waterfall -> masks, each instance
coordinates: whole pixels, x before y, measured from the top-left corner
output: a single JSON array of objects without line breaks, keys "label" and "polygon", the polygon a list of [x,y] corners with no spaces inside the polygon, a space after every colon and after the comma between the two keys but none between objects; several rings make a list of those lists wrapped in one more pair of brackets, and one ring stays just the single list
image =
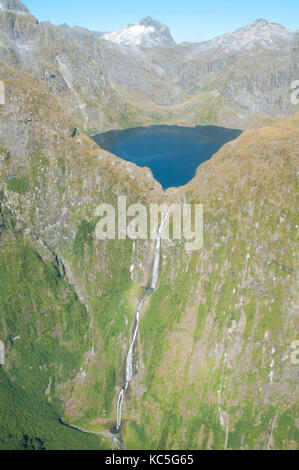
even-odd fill
[{"label": "waterfall", "polygon": [[124,393],[125,388],[123,387],[120,391],[117,404],[117,430],[120,430],[122,415],[122,405],[123,401]]},{"label": "waterfall", "polygon": [[133,353],[136,340],[138,332],[139,326],[140,313],[141,309],[146,297],[143,297],[138,306],[137,312],[136,314],[135,325],[133,334],[133,338],[127,355],[126,366],[126,383],[125,388],[127,389],[129,384],[133,378],[134,373],[133,368]]},{"label": "waterfall", "polygon": [[[129,350],[127,354],[126,362],[126,366],[125,385],[121,389],[118,396],[117,407],[117,421],[116,428],[118,432],[120,431],[122,419],[122,408],[124,396],[124,392],[128,389],[129,385],[133,378],[134,374],[133,353],[138,333],[139,327],[140,313],[143,305],[146,299],[149,294],[145,294],[140,301],[137,309],[133,331],[132,339]],[[152,272],[151,282],[150,286],[151,290],[155,290],[159,278],[160,258],[161,240],[164,228],[169,215],[169,209],[163,218],[163,219],[157,233],[156,239],[154,256]]]},{"label": "waterfall", "polygon": [[155,250],[153,266],[152,274],[151,289],[153,290],[156,288],[159,276],[160,258],[161,239],[165,225],[169,215],[169,210],[168,210],[164,217],[158,230],[157,236],[156,239]]}]

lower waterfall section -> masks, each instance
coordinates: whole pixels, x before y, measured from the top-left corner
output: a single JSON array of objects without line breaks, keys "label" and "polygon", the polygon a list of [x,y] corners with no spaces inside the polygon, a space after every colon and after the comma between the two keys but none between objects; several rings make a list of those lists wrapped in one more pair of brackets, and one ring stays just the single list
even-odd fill
[{"label": "lower waterfall section", "polygon": [[151,292],[155,290],[158,282],[159,276],[160,261],[161,241],[164,228],[167,220],[169,216],[169,209],[164,216],[160,226],[159,227],[156,238],[155,248],[153,264],[151,279],[150,288],[149,292],[145,293],[140,302],[137,309],[133,331],[132,339],[129,350],[127,354],[126,362],[125,379],[125,385],[121,389],[118,396],[117,407],[117,418],[116,429],[117,433],[120,433],[121,426],[122,420],[122,407],[124,398],[124,394],[133,378],[134,374],[133,354],[139,328],[140,315],[141,311],[146,299],[151,295]]}]

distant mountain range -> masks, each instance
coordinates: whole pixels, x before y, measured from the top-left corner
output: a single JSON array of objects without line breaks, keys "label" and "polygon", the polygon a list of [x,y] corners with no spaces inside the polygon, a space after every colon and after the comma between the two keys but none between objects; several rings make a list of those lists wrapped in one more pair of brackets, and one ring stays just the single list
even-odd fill
[{"label": "distant mountain range", "polygon": [[109,33],[91,32],[82,27],[56,26],[48,22],[39,22],[19,0],[2,0],[0,12],[0,60],[9,65],[17,67],[44,81],[50,90],[74,118],[78,125],[82,125],[88,133],[118,128],[152,124],[178,124],[182,125],[215,124],[239,128],[254,128],[293,113],[295,109],[290,100],[291,83],[299,77],[299,31],[289,31],[279,25],[259,20],[232,33],[226,34],[206,42],[176,44],[172,38],[168,28],[149,17],[122,30]]},{"label": "distant mountain range", "polygon": [[[223,52],[247,50],[258,47],[267,48],[279,47],[279,43],[283,41],[291,41],[299,35],[299,31],[288,30],[279,24],[267,22],[265,19],[258,19],[253,23],[238,29],[232,33],[228,33],[207,41],[197,43],[196,53],[211,50],[219,47]],[[142,20],[123,29],[111,32],[104,33],[100,32],[90,32],[94,35],[121,46],[136,47],[149,47],[162,46],[167,47],[176,46],[177,44],[172,37],[169,28],[150,17],[147,17]],[[71,28],[65,24],[60,27]],[[76,29],[83,29],[76,25]],[[182,44],[188,44],[187,42]]]},{"label": "distant mountain range", "polygon": [[273,23],[269,23],[264,19],[258,19],[253,23],[238,29],[235,32],[222,35],[211,40],[200,43],[196,49],[197,53],[204,51],[212,50],[218,47],[224,53],[236,51],[236,52],[249,50],[256,48],[266,48],[270,49],[279,47],[281,43],[289,41],[290,43],[295,39],[299,37],[299,31],[288,30],[279,24]]},{"label": "distant mountain range", "polygon": [[[298,143],[299,111],[290,101],[291,82],[299,78],[299,33],[260,20],[231,34],[198,44],[174,44],[168,29],[148,18],[120,32],[104,35],[81,28],[40,22],[17,0],[0,1],[0,79],[5,90],[5,104],[0,106],[0,339],[5,345],[5,364],[0,366],[0,449],[104,449],[123,447],[130,449],[298,449],[298,366],[296,362],[296,332],[298,328]],[[196,176],[185,186],[164,191],[149,169],[139,167],[99,148],[87,135],[98,131],[159,123],[183,125],[215,124],[246,129],[237,139],[228,143],[197,169]],[[140,329],[129,364],[134,376],[123,399],[122,443],[109,432],[116,424],[116,404],[128,367],[126,359],[137,317],[136,312],[153,277],[157,248],[156,240],[98,240],[94,233],[98,222],[96,207],[102,202],[116,206],[119,195],[125,195],[129,204],[142,203],[149,212],[151,204],[204,204],[204,242],[201,251],[186,251],[180,240],[161,240],[160,275],[154,292],[145,300],[140,313]]]}]

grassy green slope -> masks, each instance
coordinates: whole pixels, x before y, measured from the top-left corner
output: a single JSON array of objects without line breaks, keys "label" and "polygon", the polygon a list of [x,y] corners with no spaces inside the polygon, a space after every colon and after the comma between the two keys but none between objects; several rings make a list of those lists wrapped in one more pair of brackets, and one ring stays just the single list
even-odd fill
[{"label": "grassy green slope", "polygon": [[[124,404],[124,437],[128,448],[292,448],[297,446],[296,407],[296,370],[289,360],[291,341],[295,340],[296,270],[298,188],[296,178],[298,116],[274,127],[246,134],[224,148],[211,160],[201,166],[195,179],[181,190],[170,192],[170,199],[204,203],[205,225],[204,248],[198,253],[187,254],[182,245],[163,245],[165,260],[159,285],[140,324],[141,347],[136,358],[139,370]],[[138,299],[152,260],[153,244],[139,242],[133,251],[132,241],[100,241],[95,238],[95,209],[100,202],[116,204],[117,195],[126,194],[130,202],[161,202],[164,198],[161,189],[148,173],[99,150],[83,135],[71,137],[74,129],[71,122],[42,84],[38,84],[28,75],[7,68],[5,84],[13,92],[8,95],[6,106],[0,109],[0,141],[1,200],[0,243],[1,285],[0,337],[6,344],[7,360],[5,375],[16,388],[52,407],[55,416],[63,416],[65,421],[98,431],[115,424],[115,404],[119,388],[123,382],[124,365]],[[23,434],[29,436],[29,446],[35,439],[46,440],[37,432],[26,433],[25,429],[11,438],[11,446],[24,444]],[[17,140],[4,126],[14,129],[16,111],[18,115]],[[64,273],[55,255],[62,259],[66,269]],[[129,271],[132,264],[134,282]]]},{"label": "grassy green slope", "polygon": [[0,236],[0,292],[1,314],[0,318],[1,330],[1,339],[5,342],[7,362],[6,366],[15,382],[28,390],[34,391],[35,395],[54,401],[60,407],[57,391],[60,387],[68,389],[67,382],[75,377],[79,370],[80,366],[84,366],[83,359],[84,353],[89,349],[89,320],[86,310],[79,300],[74,290],[68,283],[59,270],[58,264],[51,258],[43,259],[43,254],[37,243],[32,236],[24,237],[24,226],[17,223],[11,212],[4,207],[2,199],[0,206],[1,225]]},{"label": "grassy green slope", "polygon": [[[74,125],[42,83],[38,83],[29,75],[3,66],[5,85],[10,90],[5,107],[0,107],[0,183],[1,197],[0,244],[1,284],[0,339],[6,343],[7,376],[28,392],[32,391],[45,401],[50,401],[64,421],[98,431],[115,424],[115,403],[117,392],[123,381],[123,368],[125,353],[129,342],[140,283],[146,282],[146,275],[141,251],[138,246],[134,254],[132,240],[106,242],[95,238],[96,221],[95,210],[100,203],[117,204],[117,195],[127,195],[128,203],[158,201],[164,196],[160,185],[154,181],[149,171],[135,166],[101,150],[80,131],[80,135],[74,134]],[[16,112],[18,116],[18,139],[4,127],[13,128]],[[134,272],[135,282],[131,279],[130,268],[133,261],[137,267]],[[149,247],[149,258],[153,247],[152,243]]]},{"label": "grassy green slope", "polygon": [[32,393],[25,392],[22,388],[9,380],[0,365],[0,398],[1,402],[0,415],[0,450],[66,450],[79,449],[86,450],[91,449],[98,450],[103,448],[100,438],[95,436],[89,435],[68,427],[61,422],[59,416],[53,407],[45,402],[37,399]]},{"label": "grassy green slope", "polygon": [[130,448],[231,449],[297,448],[299,438],[297,389],[298,367],[291,362],[291,343],[298,338],[297,304],[298,300],[297,276],[298,264],[298,181],[296,175],[298,159],[298,115],[274,127],[244,134],[235,142],[228,144],[208,162],[199,168],[195,179],[184,188],[170,192],[172,199],[187,195],[188,202],[204,203],[204,246],[199,252],[187,253],[182,245],[170,246],[164,243],[165,262],[158,289],[153,294],[140,326],[141,348],[138,359],[142,372],[134,383],[132,397],[126,405],[124,438]]},{"label": "grassy green slope", "polygon": [[17,224],[12,214],[3,206],[3,198],[0,205],[0,309],[0,338],[5,342],[6,364],[0,368],[0,449],[101,449],[100,438],[69,428],[60,421],[60,417],[63,412],[63,403],[59,398],[59,389],[68,395],[71,391],[71,381],[79,371],[80,366],[84,366],[83,357],[89,346],[88,326],[89,320],[85,309],[78,299],[73,289],[63,277],[54,261],[43,259],[36,243],[31,237],[24,239],[24,226]]}]

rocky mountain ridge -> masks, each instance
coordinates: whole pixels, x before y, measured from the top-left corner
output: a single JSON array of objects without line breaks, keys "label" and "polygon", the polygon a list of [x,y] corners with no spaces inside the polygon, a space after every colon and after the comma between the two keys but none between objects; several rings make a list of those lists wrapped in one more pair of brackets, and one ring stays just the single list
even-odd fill
[{"label": "rocky mountain ridge", "polygon": [[[233,33],[199,44],[164,45],[124,47],[80,27],[55,26],[47,22],[39,23],[31,14],[17,15],[11,5],[18,5],[18,11],[23,11],[22,3],[6,2],[12,12],[0,11],[0,59],[12,67],[16,66],[33,75],[36,79],[45,81],[50,90],[79,124],[90,134],[104,130],[153,124],[174,124],[183,125],[214,124],[238,128],[254,128],[295,112],[295,107],[290,100],[291,83],[298,78],[299,31],[287,31],[283,27],[260,20]],[[164,27],[150,19],[146,19],[138,25],[142,28],[162,29],[162,34],[168,34]]]},{"label": "rocky mountain ridge", "polygon": [[238,52],[246,50],[254,49],[258,47],[270,49],[278,47],[281,41],[287,41],[291,42],[293,39],[298,38],[299,32],[294,30],[289,30],[278,24],[269,22],[263,19],[258,19],[253,23],[240,28],[235,31],[198,44],[194,44],[194,48],[197,53],[218,48],[224,53],[231,52]]},{"label": "rocky mountain ridge", "polygon": [[18,0],[1,0],[0,3],[0,9],[6,11],[11,11],[18,14],[19,13],[24,14],[29,13],[29,11],[25,5],[21,2]]},{"label": "rocky mountain ridge", "polygon": [[[0,448],[111,448],[111,435],[106,432],[116,424],[116,400],[124,378],[125,360],[132,333],[137,306],[149,281],[155,247],[153,240],[98,240],[95,235],[96,209],[100,201],[116,205],[118,195],[126,195],[130,203],[183,203],[204,203],[204,245],[201,251],[186,252],[181,241],[163,241],[159,283],[141,313],[139,334],[134,352],[134,377],[124,403],[122,433],[127,449],[298,449],[298,366],[292,362],[292,342],[298,338],[298,112],[282,120],[297,108],[289,105],[289,83],[297,75],[297,37],[281,42],[278,49],[226,53],[216,49],[192,58],[194,45],[125,49],[79,28],[60,28],[48,23],[39,24],[33,16],[0,10],[0,77],[5,87],[5,105],[0,107],[0,338],[5,344],[7,361],[0,371],[1,421]],[[204,121],[242,122],[245,127],[256,127],[256,113],[263,112],[263,121],[278,121],[258,129],[248,130],[199,167],[195,178],[184,187],[163,191],[148,169],[140,168],[100,149],[85,133],[94,129],[157,121],[198,123]],[[96,433],[96,439],[63,426],[62,422]],[[5,2],[11,8],[19,8],[20,2]]]},{"label": "rocky mountain ridge", "polygon": [[[124,404],[124,420],[122,432],[127,448],[249,449],[297,448],[296,391],[299,370],[291,361],[291,343],[296,337],[297,273],[298,219],[297,208],[298,114],[273,126],[245,133],[219,151],[214,157],[199,168],[196,177],[185,187],[167,191],[168,202],[186,201],[204,204],[204,248],[199,252],[187,253],[180,243],[163,243],[162,270],[158,286],[142,314],[134,362],[137,374],[132,383],[130,393]],[[99,201],[114,202],[119,193],[144,204],[166,202],[166,195],[149,172],[100,150],[84,135],[73,134],[74,125],[42,82],[38,87],[30,75],[2,65],[8,97],[7,106],[0,109],[0,146],[1,198],[0,239],[1,287],[1,339],[6,343],[8,361],[3,371],[14,383],[59,410],[65,422],[97,433],[114,426],[117,394],[123,379],[123,369],[138,301],[148,280],[154,248],[153,242],[141,241],[134,245],[131,241],[101,242],[93,236],[96,223],[95,210]],[[47,436],[39,430],[29,438],[40,437],[47,446]],[[26,272],[26,286],[24,290],[24,268]]]},{"label": "rocky mountain ridge", "polygon": [[106,40],[110,41],[119,45],[126,46],[152,47],[159,46],[169,47],[175,45],[175,43],[170,33],[169,28],[154,20],[150,17],[146,17],[139,22],[133,25],[129,25],[127,28],[109,33],[104,33],[101,37]]}]

